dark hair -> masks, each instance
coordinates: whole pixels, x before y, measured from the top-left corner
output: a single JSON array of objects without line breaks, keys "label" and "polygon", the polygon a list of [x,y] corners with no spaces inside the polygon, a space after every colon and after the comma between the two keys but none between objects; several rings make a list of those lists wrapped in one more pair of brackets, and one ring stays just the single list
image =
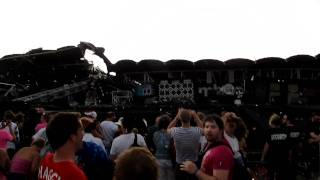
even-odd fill
[{"label": "dark hair", "polygon": [[5,110],[3,117],[4,120],[14,120],[15,118],[15,114],[10,110],[6,111]]},{"label": "dark hair", "polygon": [[206,115],[202,112],[197,112],[197,114],[200,120],[203,121],[205,119]]},{"label": "dark hair", "polygon": [[139,147],[134,147],[125,151],[118,157],[115,169],[114,175],[116,180],[157,180],[159,171],[158,169],[158,165],[156,161],[156,159],[152,154],[152,153],[145,148]]},{"label": "dark hair", "polygon": [[94,121],[88,125],[84,130],[86,133],[90,133],[94,130],[96,129],[97,125],[98,122],[96,121]]},{"label": "dark hair", "polygon": [[159,124],[158,125],[159,129],[167,129],[168,126],[170,122],[170,117],[167,115],[161,115],[159,118]]},{"label": "dark hair", "polygon": [[87,133],[91,133],[95,128],[96,130],[96,126],[98,122],[93,120],[92,118],[86,117],[81,117],[80,119],[82,126],[83,127],[85,132]]},{"label": "dark hair", "polygon": [[211,122],[211,123],[215,122],[220,130],[223,130],[224,128],[224,124],[222,120],[219,116],[215,114],[210,114],[212,115],[207,115],[205,119],[204,120],[204,124],[207,122]]},{"label": "dark hair", "polygon": [[111,111],[109,111],[108,113],[107,111],[106,118],[113,118],[115,115],[115,113]]},{"label": "dark hair", "polygon": [[54,151],[55,150],[56,150],[63,146],[68,140],[71,135],[76,134],[77,134],[78,129],[81,128],[81,125],[77,115],[74,113],[57,113],[53,118],[48,124],[46,130],[47,137],[50,144]]},{"label": "dark hair", "polygon": [[16,114],[15,117],[16,122],[24,122],[24,119],[25,115],[21,112],[20,112]]},{"label": "dark hair", "polygon": [[122,124],[124,129],[128,129],[127,130],[128,133],[132,131],[134,127],[134,123],[132,122],[135,120],[131,119],[127,118],[129,117],[124,117],[123,121],[122,119]]}]

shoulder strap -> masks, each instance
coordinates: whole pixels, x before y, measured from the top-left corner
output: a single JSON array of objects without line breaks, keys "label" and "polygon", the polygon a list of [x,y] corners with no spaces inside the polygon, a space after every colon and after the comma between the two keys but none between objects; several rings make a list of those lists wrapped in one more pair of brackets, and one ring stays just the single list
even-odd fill
[{"label": "shoulder strap", "polygon": [[135,137],[134,136],[134,141],[132,145],[133,146],[139,146],[137,142],[137,135],[138,134],[134,133]]}]

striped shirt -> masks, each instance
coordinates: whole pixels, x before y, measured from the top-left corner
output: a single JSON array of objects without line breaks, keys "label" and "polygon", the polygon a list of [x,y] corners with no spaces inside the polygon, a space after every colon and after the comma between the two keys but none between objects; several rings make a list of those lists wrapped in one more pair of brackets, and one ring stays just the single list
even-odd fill
[{"label": "striped shirt", "polygon": [[175,127],[171,129],[170,134],[174,141],[175,146],[176,150],[176,162],[180,164],[185,161],[187,160],[194,161],[194,162],[198,160],[199,146],[199,141],[202,134],[202,129],[198,127],[182,128],[184,127]]}]

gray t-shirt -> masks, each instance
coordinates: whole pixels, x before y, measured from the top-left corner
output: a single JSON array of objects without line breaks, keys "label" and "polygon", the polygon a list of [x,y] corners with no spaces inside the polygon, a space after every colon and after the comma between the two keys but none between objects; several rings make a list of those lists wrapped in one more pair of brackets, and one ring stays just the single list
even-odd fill
[{"label": "gray t-shirt", "polygon": [[110,121],[102,121],[100,125],[102,130],[102,134],[104,138],[103,141],[104,144],[107,149],[110,149],[112,141],[113,141],[116,131],[117,133],[118,127],[114,122]]},{"label": "gray t-shirt", "polygon": [[176,162],[180,164],[185,161],[187,160],[194,161],[198,161],[199,145],[200,138],[202,134],[202,129],[198,127],[182,128],[184,127],[175,127],[171,129],[170,134],[174,141],[175,146],[176,150]]}]

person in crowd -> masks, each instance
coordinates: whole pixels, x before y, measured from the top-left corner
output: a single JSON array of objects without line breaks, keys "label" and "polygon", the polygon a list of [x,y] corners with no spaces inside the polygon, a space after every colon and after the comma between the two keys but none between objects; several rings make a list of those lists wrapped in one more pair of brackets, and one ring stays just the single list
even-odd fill
[{"label": "person in crowd", "polygon": [[219,116],[215,115],[208,115],[204,121],[204,134],[207,140],[206,146],[200,169],[198,169],[195,163],[188,160],[183,162],[180,166],[181,170],[194,175],[199,179],[204,180],[231,180],[233,174],[234,160],[232,150],[224,139],[223,132],[224,134],[224,124],[222,120]]},{"label": "person in crowd", "polygon": [[145,148],[139,147],[133,147],[121,153],[116,161],[116,163],[114,175],[114,180],[158,180],[159,169],[155,158],[150,151]]},{"label": "person in crowd", "polygon": [[134,131],[135,126],[132,120],[128,118],[124,118],[122,121],[123,127],[125,131],[124,134],[123,134],[119,136],[114,139],[111,146],[110,155],[111,159],[115,160],[120,153],[127,149],[128,149],[133,146],[136,141],[136,145],[147,148],[147,146],[143,136]]},{"label": "person in crowd", "polygon": [[83,126],[85,134],[84,133],[83,140],[85,142],[92,142],[96,144],[101,147],[106,154],[107,154],[106,150],[101,138],[93,136],[96,134],[98,134],[97,131],[97,125],[99,124],[98,121],[94,121],[93,119],[86,117],[82,117],[80,120]]},{"label": "person in crowd", "polygon": [[[45,144],[43,148],[41,149],[40,154],[41,159],[43,159],[46,155],[47,153],[52,152],[53,152],[53,150],[50,144],[49,143],[48,138],[46,132],[46,127],[44,128],[42,128],[36,133],[32,136],[32,141],[34,141],[38,139],[43,139],[45,142]],[[49,112],[51,113],[47,113],[48,117],[48,123],[49,123],[56,113],[57,112]]]},{"label": "person in crowd", "polygon": [[[20,136],[21,142],[20,140],[21,147],[28,146],[33,142],[32,137],[35,133],[35,128],[36,126],[39,122],[41,118],[42,114],[42,109],[40,112],[39,109],[41,108],[37,107],[32,107],[26,111],[25,114],[24,118],[23,127],[21,133],[21,138]],[[45,110],[42,107],[43,111]],[[20,130],[18,131],[20,132]]]},{"label": "person in crowd", "polygon": [[0,149],[6,151],[7,151],[7,146],[8,142],[13,141],[14,141],[15,137],[13,133],[13,135],[5,130],[6,125],[7,126],[5,121],[3,121],[1,122],[0,131]]},{"label": "person in crowd", "polygon": [[7,150],[0,149],[0,180],[7,180],[7,176],[10,166],[10,159],[6,151]]},{"label": "person in crowd", "polygon": [[241,155],[239,151],[239,142],[236,136],[235,135],[236,129],[238,128],[240,119],[235,113],[231,112],[226,112],[222,117],[224,124],[224,138],[226,139],[233,151],[235,160],[236,159],[239,159],[239,161],[243,161],[241,159]]},{"label": "person in crowd", "polygon": [[112,180],[114,168],[114,164],[113,162],[105,152],[105,150],[100,146],[93,142],[89,142],[83,141],[83,147],[77,154],[77,164],[81,167],[88,178],[90,180]]},{"label": "person in crowd", "polygon": [[301,155],[303,151],[302,149],[303,145],[302,138],[302,133],[301,129],[292,122],[292,116],[289,116],[288,113],[282,112],[281,111],[280,115],[282,122],[282,128],[283,128],[288,132],[289,150],[289,165],[288,170],[291,172],[287,174],[290,176],[287,178],[291,179],[295,179],[297,175],[298,163],[298,157],[300,153]]},{"label": "person in crowd", "polygon": [[110,111],[111,112],[107,112],[106,117],[106,119],[102,122],[101,122],[100,126],[102,130],[103,142],[107,151],[110,151],[113,139],[114,139],[115,135],[118,131],[118,127],[115,123],[114,120],[115,122],[116,117],[115,113]]},{"label": "person in crowd", "polygon": [[167,115],[164,115],[157,117],[158,125],[159,130],[155,132],[153,136],[153,140],[155,148],[155,157],[157,158],[159,165],[159,180],[174,180],[173,164],[172,163],[170,152],[170,145],[171,147],[170,141],[171,137],[170,136],[167,132],[167,128],[170,122],[170,117]]},{"label": "person in crowd", "polygon": [[[20,134],[23,134],[23,128],[25,120],[25,114],[21,112],[18,112],[15,116],[15,123],[17,124],[18,128]],[[20,137],[21,139],[23,138],[21,137]]]},{"label": "person in crowd", "polygon": [[[196,162],[198,159],[198,155],[200,147],[200,138],[203,133],[202,128],[203,124],[194,110],[186,109],[179,109],[177,114],[173,121],[169,124],[168,128],[168,132],[173,139],[175,145],[176,153],[176,160],[175,175],[175,179],[179,180],[186,179],[196,179],[196,177],[185,172],[180,170],[180,166],[184,161],[189,160]],[[197,127],[192,127],[189,122],[193,119],[197,125]],[[175,127],[178,121],[180,121],[182,125],[181,127]]]},{"label": "person in crowd", "polygon": [[39,156],[40,151],[44,146],[45,141],[42,139],[38,139],[32,143],[31,147],[25,147],[16,152],[11,162],[11,165],[9,174],[8,179],[11,180],[28,180],[37,179],[39,165],[40,163],[40,154]]},{"label": "person in crowd", "polygon": [[44,113],[41,115],[40,122],[36,125],[35,129],[35,133],[36,133],[41,129],[46,127],[49,119],[49,117],[48,113]]},{"label": "person in crowd", "polygon": [[46,130],[47,137],[50,144],[54,151],[54,153],[48,153],[42,161],[39,168],[38,180],[54,179],[69,180],[69,179],[86,180],[87,178],[82,170],[76,165],[75,160],[75,155],[78,150],[82,148],[82,140],[84,132],[78,115],[74,113],[57,113],[53,118],[48,124]]},{"label": "person in crowd", "polygon": [[292,124],[291,120],[288,115],[287,113],[283,112],[280,113],[281,116],[282,126],[287,127],[291,127],[295,125],[293,124]]},{"label": "person in crowd", "polygon": [[316,112],[314,112],[311,117],[311,121],[307,128],[307,137],[308,141],[307,148],[308,154],[307,156],[310,162],[309,174],[310,178],[314,178],[315,177],[320,176],[320,170],[319,172],[320,165],[319,167],[320,161],[320,148],[319,150],[320,144],[320,113]]},{"label": "person in crowd", "polygon": [[97,120],[98,115],[97,114],[94,110],[91,110],[84,112],[84,115],[89,118],[92,118],[93,120]]},{"label": "person in crowd", "polygon": [[7,144],[7,151],[10,158],[11,160],[16,150],[16,143],[20,142],[19,141],[19,130],[17,124],[12,121],[15,119],[15,115],[12,111],[8,110],[10,111],[5,111],[4,115],[3,116],[3,121],[6,123],[2,125],[5,125],[4,130],[5,130],[13,136],[13,141],[9,141]]},{"label": "person in crowd", "polygon": [[282,122],[280,116],[276,114],[272,114],[269,120],[269,124],[271,128],[267,130],[266,135],[266,142],[263,149],[262,154],[261,160],[262,162],[266,162],[268,167],[268,175],[270,179],[286,179],[290,176],[288,176],[289,154],[289,138],[287,130],[281,127]]},{"label": "person in crowd", "polygon": [[159,121],[160,116],[159,116],[155,118],[155,121],[153,125],[148,127],[147,130],[146,142],[148,147],[150,151],[150,152],[154,154],[155,152],[155,147],[156,149],[153,139],[154,133],[159,130],[159,125],[158,127]]},{"label": "person in crowd", "polygon": [[[207,141],[204,135],[203,134],[200,138],[200,150],[204,149],[204,147],[207,142]],[[197,114],[202,123],[204,124],[204,120],[206,116],[203,112],[197,112]]]},{"label": "person in crowd", "polygon": [[117,137],[124,133],[123,124],[122,122],[123,118],[124,117],[120,117],[117,122],[114,123],[118,126],[118,130],[115,134],[115,137]]}]

